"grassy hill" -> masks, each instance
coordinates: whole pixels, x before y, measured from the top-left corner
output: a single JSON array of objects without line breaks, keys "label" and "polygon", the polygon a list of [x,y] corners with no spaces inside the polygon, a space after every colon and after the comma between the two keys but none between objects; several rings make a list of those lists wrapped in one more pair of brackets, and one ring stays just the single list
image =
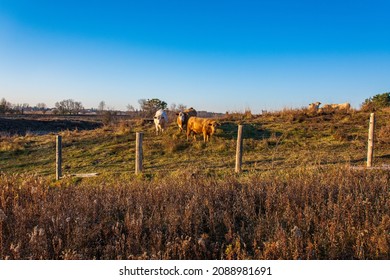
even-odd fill
[{"label": "grassy hill", "polygon": [[[350,166],[365,166],[369,113],[359,112],[329,114],[311,114],[303,110],[286,110],[254,117],[250,114],[229,114],[220,119],[221,125],[209,143],[187,141],[185,135],[180,133],[173,122],[163,136],[156,136],[152,125],[136,120],[122,121],[112,126],[103,126],[90,130],[62,130],[64,174],[99,172],[99,176],[92,178],[67,177],[55,182],[55,134],[15,136],[2,133],[0,146],[0,259],[390,259],[390,207],[389,199],[390,171],[385,169],[355,169]],[[374,166],[390,165],[390,111],[379,111],[377,117]],[[244,142],[243,173],[234,174],[237,124],[244,124]],[[135,155],[135,135],[137,131],[144,131],[144,174],[134,175]]]},{"label": "grassy hill", "polygon": [[[144,131],[144,170],[147,177],[185,172],[211,174],[223,174],[232,172],[234,168],[237,128],[238,124],[244,124],[244,145],[243,168],[245,172],[256,171],[268,171],[278,169],[294,168],[298,166],[347,164],[363,166],[366,158],[367,135],[369,114],[362,112],[311,115],[302,110],[287,110],[271,114],[255,116],[249,115],[229,115],[219,120],[221,124],[210,143],[204,144],[200,136],[197,141],[187,141],[184,133],[180,134],[173,120],[164,136],[155,136],[153,124],[144,124],[139,120],[121,121],[114,125],[101,127],[91,130],[66,130],[58,133],[63,136],[63,148],[64,174],[92,172],[107,173],[132,173],[134,169],[135,153],[135,132]],[[38,136],[32,132],[24,136],[2,136],[0,147],[0,170],[7,173],[20,172],[28,172],[48,176],[55,173],[55,133]],[[390,116],[389,111],[377,112],[375,163],[378,165],[390,163],[389,125],[388,120]]]}]

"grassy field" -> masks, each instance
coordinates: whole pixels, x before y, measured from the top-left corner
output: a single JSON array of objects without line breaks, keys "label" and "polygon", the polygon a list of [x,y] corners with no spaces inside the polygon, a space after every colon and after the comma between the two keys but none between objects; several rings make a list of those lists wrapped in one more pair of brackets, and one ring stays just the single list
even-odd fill
[{"label": "grassy field", "polygon": [[[23,136],[2,134],[0,147],[0,258],[7,259],[390,259],[390,214],[389,191],[390,173],[388,169],[355,169],[350,166],[365,166],[369,113],[357,112],[330,114],[310,114],[303,110],[285,110],[254,117],[250,114],[230,114],[220,119],[221,125],[209,143],[187,141],[173,122],[163,136],[155,136],[153,127],[138,120],[123,121],[91,130],[68,130],[60,132],[63,137],[63,171],[65,178],[55,182],[55,133],[37,136],[33,132]],[[390,166],[390,111],[376,112],[375,166]],[[243,173],[234,175],[237,124],[244,124],[244,142]],[[137,131],[144,131],[144,172],[140,175],[134,175],[135,155],[135,135]],[[70,174],[98,172],[99,176],[92,178],[73,178]]]},{"label": "grassy field", "polygon": [[[123,121],[111,126],[106,126],[92,130],[66,130],[59,133],[63,138],[63,148],[64,174],[96,172],[103,173],[132,173],[134,169],[135,145],[135,132],[144,131],[144,168],[146,176],[157,176],[162,174],[182,172],[187,169],[204,174],[223,174],[234,169],[236,142],[237,124],[244,124],[244,149],[243,168],[245,172],[292,168],[303,165],[333,165],[338,164],[365,165],[369,113],[357,112],[346,114],[336,114],[310,115],[300,110],[286,110],[277,113],[257,116],[234,114],[220,120],[221,124],[210,144],[204,144],[199,137],[197,142],[187,141],[184,133],[180,134],[176,125],[172,122],[166,134],[156,137],[152,124],[143,125],[137,120]],[[55,137],[54,133],[38,136],[30,133],[25,136],[2,136],[0,147],[0,170],[6,173],[27,172],[48,176],[55,173]],[[389,112],[377,112],[375,165],[390,164],[390,137]]]}]

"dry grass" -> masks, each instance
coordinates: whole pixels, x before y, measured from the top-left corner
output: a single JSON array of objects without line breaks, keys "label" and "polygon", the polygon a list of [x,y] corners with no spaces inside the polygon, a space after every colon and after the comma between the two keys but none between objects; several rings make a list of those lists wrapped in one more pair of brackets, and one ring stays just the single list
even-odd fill
[{"label": "dry grass", "polygon": [[381,143],[388,144],[390,144],[390,122],[388,122],[382,127],[380,129],[377,136],[377,140]]},{"label": "dry grass", "polygon": [[219,179],[186,173],[149,180],[112,176],[90,179],[67,179],[56,183],[39,176],[27,175],[0,175],[1,189],[0,208],[3,213],[1,237],[2,244],[1,258],[6,259],[390,259],[390,234],[389,173],[382,171],[352,171],[348,168],[303,168],[292,172],[279,172],[263,174],[254,173],[237,177],[232,175]]},{"label": "dry grass", "polygon": [[19,152],[24,150],[24,142],[21,138],[17,137],[4,136],[0,136],[0,152]]}]

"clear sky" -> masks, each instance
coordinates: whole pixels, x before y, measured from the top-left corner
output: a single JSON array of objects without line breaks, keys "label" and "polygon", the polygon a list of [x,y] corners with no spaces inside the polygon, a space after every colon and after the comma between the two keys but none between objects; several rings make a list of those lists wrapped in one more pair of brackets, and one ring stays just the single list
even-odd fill
[{"label": "clear sky", "polygon": [[251,110],[255,113],[286,108],[299,108],[312,102],[335,103],[350,102],[356,109],[368,97],[390,91],[390,0],[329,0],[325,1],[293,0],[240,0],[236,1],[188,0],[87,1],[75,0],[60,1],[46,0],[0,0],[0,96],[12,103],[27,103],[33,106],[42,101],[52,107],[57,100],[72,99],[79,101],[87,108],[96,107],[102,99],[112,109],[125,110],[128,103],[138,109],[138,99],[158,98],[168,103],[182,104],[196,109],[219,112]]}]

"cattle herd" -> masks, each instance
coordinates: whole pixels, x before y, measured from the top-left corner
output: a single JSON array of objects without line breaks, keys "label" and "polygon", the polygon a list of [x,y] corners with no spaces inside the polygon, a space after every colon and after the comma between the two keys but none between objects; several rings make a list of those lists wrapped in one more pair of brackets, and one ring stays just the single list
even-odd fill
[{"label": "cattle herd", "polygon": [[[209,141],[211,136],[214,134],[217,126],[220,125],[217,121],[207,118],[203,118],[197,117],[197,111],[192,107],[185,110],[176,113],[177,117],[176,121],[179,128],[180,132],[186,131],[187,141],[192,134],[195,141],[197,134],[203,135],[204,142]],[[157,136],[158,135],[163,133],[168,123],[168,115],[164,110],[160,109],[155,113],[154,122]]]},{"label": "cattle herd", "polygon": [[[186,131],[187,141],[191,135],[193,135],[194,140],[196,140],[196,135],[203,135],[204,142],[208,142],[210,138],[215,132],[217,126],[221,124],[213,119],[203,118],[197,117],[197,111],[192,107],[176,113],[177,118],[176,121],[179,128],[180,132]],[[334,104],[325,104],[320,109],[321,102],[316,102],[309,104],[308,108],[307,108],[309,112],[313,112],[320,113],[324,112],[345,111],[349,111],[351,107],[350,103]],[[168,117],[167,113],[163,109],[159,109],[155,114],[154,118],[154,122],[157,135],[162,134],[166,128],[168,124]]]},{"label": "cattle herd", "polygon": [[323,105],[320,109],[321,102],[315,102],[310,104],[309,103],[308,110],[311,112],[316,112],[320,113],[325,112],[344,111],[348,111],[352,108],[351,107],[350,103],[334,104],[327,104]]}]

